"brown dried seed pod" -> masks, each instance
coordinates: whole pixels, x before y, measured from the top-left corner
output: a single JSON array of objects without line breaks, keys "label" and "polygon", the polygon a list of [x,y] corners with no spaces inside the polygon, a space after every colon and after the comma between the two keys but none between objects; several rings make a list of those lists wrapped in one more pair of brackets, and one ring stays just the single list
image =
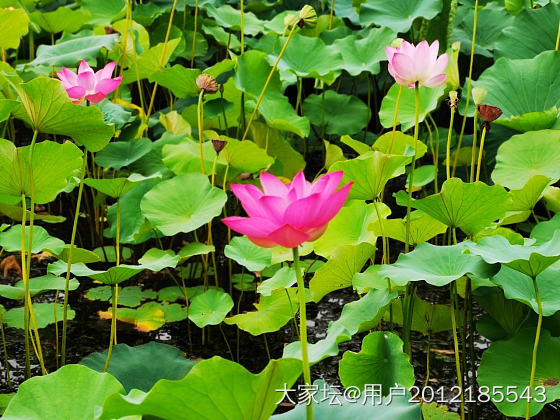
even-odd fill
[{"label": "brown dried seed pod", "polygon": [[224,149],[227,144],[227,142],[223,140],[219,139],[212,139],[211,141],[215,151],[218,154]]},{"label": "brown dried seed pod", "polygon": [[215,93],[217,92],[219,87],[217,82],[216,81],[211,75],[206,74],[202,74],[197,77],[196,82],[197,85],[199,89],[204,91],[206,93]]}]

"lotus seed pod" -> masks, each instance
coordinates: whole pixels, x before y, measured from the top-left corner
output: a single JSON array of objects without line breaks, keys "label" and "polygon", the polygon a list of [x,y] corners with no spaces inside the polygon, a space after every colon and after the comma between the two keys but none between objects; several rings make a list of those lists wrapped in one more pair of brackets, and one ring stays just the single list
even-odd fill
[{"label": "lotus seed pod", "polygon": [[396,38],[396,39],[392,41],[390,46],[393,48],[400,48],[402,44],[403,40],[402,38]]},{"label": "lotus seed pod", "polygon": [[196,82],[197,85],[200,90],[202,90],[206,93],[216,93],[218,90],[218,85],[216,81],[211,75],[206,74],[202,74],[197,77]]},{"label": "lotus seed pod", "polygon": [[223,140],[219,139],[212,139],[211,141],[215,151],[218,154],[224,149],[227,144],[227,142]]},{"label": "lotus seed pod", "polygon": [[449,99],[448,99],[450,107],[457,107],[458,101],[459,100],[457,91],[450,91],[449,94]]},{"label": "lotus seed pod", "polygon": [[299,21],[300,27],[305,26],[314,27],[317,21],[317,16],[316,12],[313,7],[309,5],[304,5],[299,14],[300,22]]},{"label": "lotus seed pod", "polygon": [[487,94],[487,90],[483,87],[474,87],[472,90],[472,94],[475,105],[479,105],[479,104],[483,103],[486,98]]},{"label": "lotus seed pod", "polygon": [[285,16],[284,21],[284,25],[289,28],[290,28],[294,25],[297,24],[298,20],[299,20],[297,16],[293,14],[289,14]]}]

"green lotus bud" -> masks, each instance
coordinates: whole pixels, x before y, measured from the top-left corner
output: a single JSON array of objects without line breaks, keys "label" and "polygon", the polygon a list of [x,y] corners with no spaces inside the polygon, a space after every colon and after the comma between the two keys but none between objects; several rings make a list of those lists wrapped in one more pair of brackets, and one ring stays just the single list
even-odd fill
[{"label": "green lotus bud", "polygon": [[486,98],[487,94],[487,90],[483,87],[474,87],[472,90],[472,94],[475,105],[478,105],[483,103]]},{"label": "green lotus bud", "polygon": [[311,27],[315,26],[315,25],[317,21],[317,16],[316,12],[313,7],[309,5],[304,5],[299,14],[299,18],[300,20],[298,24],[301,27],[306,26]]}]

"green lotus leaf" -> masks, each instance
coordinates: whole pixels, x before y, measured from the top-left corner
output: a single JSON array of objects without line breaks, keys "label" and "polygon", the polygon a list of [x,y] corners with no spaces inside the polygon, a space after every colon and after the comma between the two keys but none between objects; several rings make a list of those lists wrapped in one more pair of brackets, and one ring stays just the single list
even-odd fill
[{"label": "green lotus leaf", "polygon": [[[560,104],[560,98],[548,95],[548,91],[560,88],[560,53],[553,51],[546,51],[531,59],[512,60],[503,57],[497,60],[494,65],[484,71],[473,86],[485,88],[488,92],[484,103],[500,107],[504,114],[495,123],[523,132],[551,128],[556,121],[558,112],[557,108]],[[531,79],[531,83],[525,82]]]},{"label": "green lotus leaf", "polygon": [[460,418],[458,413],[450,411],[448,405],[439,405],[439,407],[435,401],[431,403],[422,403],[422,415],[424,420],[457,420]]},{"label": "green lotus leaf", "polygon": [[[501,29],[501,35],[495,38],[495,54],[496,58],[503,57],[514,59],[529,59],[534,57],[544,51],[553,50],[556,42],[556,37],[560,15],[560,7],[555,3],[551,2],[543,7],[536,9],[528,8],[519,13],[507,27]],[[494,23],[500,22],[500,27],[502,19],[494,21]]]},{"label": "green lotus leaf", "polygon": [[[149,289],[143,290],[138,286],[129,286],[119,289],[118,300],[119,305],[130,307],[138,307],[145,299],[154,299],[159,295],[154,291]],[[91,300],[110,301],[112,298],[112,291],[110,286],[100,286],[98,287],[94,287],[88,290],[86,294],[84,295],[86,299]]]},{"label": "green lotus leaf", "polygon": [[[23,208],[18,206],[14,206],[9,204],[0,203],[0,213],[9,218],[16,221],[21,221],[23,216]],[[66,217],[62,216],[58,216],[49,214],[39,213],[41,214],[34,213],[34,220],[40,220],[46,223],[61,223],[65,221]],[[18,202],[20,200],[14,196],[5,196],[0,198],[0,200]],[[30,219],[31,212],[27,209],[25,210],[26,216],[26,220]]]},{"label": "green lotus leaf", "polygon": [[194,96],[198,95],[200,91],[196,84],[196,79],[202,72],[198,69],[188,69],[181,65],[176,64],[170,67],[161,68],[150,76],[150,81],[156,82],[172,91],[174,95],[180,98],[184,98],[190,96]]},{"label": "green lotus leaf", "polygon": [[[386,56],[384,47],[390,44],[396,38],[396,34],[390,29],[386,27],[380,28],[372,28],[367,31],[367,36],[360,38],[354,34],[334,41],[333,46],[337,48],[340,52],[342,59],[338,65],[340,69],[345,70],[352,76],[357,76],[363,72],[378,74],[380,70],[380,62],[386,60]],[[334,62],[330,64],[334,67]]]},{"label": "green lotus leaf", "polygon": [[272,251],[268,248],[263,248],[253,243],[245,236],[233,238],[229,244],[225,246],[224,253],[225,256],[235,261],[239,264],[245,267],[250,271],[260,271],[272,264]]},{"label": "green lotus leaf", "polygon": [[0,9],[0,47],[3,49],[16,49],[19,47],[21,39],[28,31],[29,18],[25,10],[19,8],[8,7]]},{"label": "green lotus leaf", "polygon": [[89,186],[104,194],[114,198],[120,198],[136,186],[147,180],[158,176],[147,177],[137,174],[133,174],[126,178],[104,178],[100,179],[92,178],[85,178],[84,183]]},{"label": "green lotus leaf", "polygon": [[89,36],[80,38],[76,38],[60,42],[54,45],[43,44],[38,47],[36,58],[27,65],[31,66],[62,66],[75,67],[81,60],[90,61],[95,60],[102,48],[112,49],[118,40],[118,36],[114,34],[109,35]]},{"label": "green lotus leaf", "polygon": [[[514,417],[525,417],[526,404],[527,400],[519,397],[529,385],[533,347],[535,335],[534,329],[525,329],[510,340],[495,342],[483,353],[477,375],[480,386],[487,386],[491,389],[502,386],[505,391],[509,385],[516,395],[510,395],[509,399],[498,402],[501,398],[495,392],[492,400],[496,406],[504,415]],[[545,402],[537,402],[534,397],[530,405],[530,417],[534,416],[541,411],[545,404],[557,400],[560,396],[560,368],[557,362],[557,355],[560,350],[560,338],[552,337],[547,330],[542,329],[537,354],[537,359],[534,387],[532,391],[532,396]],[[540,390],[535,387],[544,387],[544,393]]]},{"label": "green lotus leaf", "polygon": [[478,277],[488,277],[489,267],[481,258],[475,255],[464,253],[465,248],[462,244],[450,246],[436,246],[429,243],[422,243],[409,254],[400,254],[396,262],[391,265],[384,265],[379,271],[380,276],[389,278],[398,285],[406,285],[410,281],[424,281],[435,286],[441,287],[467,274],[473,274]]},{"label": "green lotus leaf", "polygon": [[[32,158],[33,184],[34,196],[36,204],[44,204],[54,200],[57,195],[66,189],[72,176],[79,174],[82,166],[82,153],[76,146],[69,142],[59,143],[48,141],[43,141],[34,146]],[[22,193],[30,198],[32,189],[28,174],[30,170],[29,159],[29,146],[16,148],[14,144],[8,140],[0,139],[0,194],[12,198],[16,202],[16,198],[21,199]],[[51,164],[58,161],[56,165]]]},{"label": "green lotus leaf", "polygon": [[550,211],[556,213],[560,213],[560,188],[550,186],[545,189],[543,197],[546,208]]},{"label": "green lotus leaf", "polygon": [[266,368],[258,374],[253,374],[240,365],[216,356],[196,364],[185,378],[178,381],[161,380],[147,393],[132,390],[128,396],[115,394],[104,402],[102,413],[97,420],[107,420],[131,415],[156,416],[162,418],[187,419],[193,416],[201,420],[267,420],[276,408],[276,403],[283,396],[280,390],[284,385],[291,386],[301,373],[301,361],[288,359],[274,360],[270,361]]},{"label": "green lotus leaf", "polygon": [[127,84],[135,81],[153,77],[153,76],[158,74],[163,69],[170,59],[171,56],[179,44],[181,38],[176,38],[168,41],[163,58],[163,62],[161,62],[162,53],[164,52],[164,43],[160,43],[144,51],[138,56],[137,63],[126,70],[123,74],[122,84]]},{"label": "green lotus leaf", "polygon": [[[340,317],[329,324],[326,338],[309,345],[309,357],[310,363],[315,364],[327,357],[339,355],[339,350],[338,345],[343,342],[350,340],[354,334],[371,329],[379,322],[386,306],[398,295],[394,292],[390,293],[386,290],[372,290],[358,300],[350,302],[344,305]],[[301,359],[301,344],[298,340],[284,347],[283,358],[296,358]]]},{"label": "green lotus leaf", "polygon": [[89,270],[89,272],[86,271],[80,274],[75,274],[89,277],[102,283],[110,285],[115,285],[120,283],[129,279],[135,275],[143,271],[144,267],[140,266],[122,264],[120,265],[111,267],[105,271]]},{"label": "green lotus leaf", "polygon": [[[40,277],[36,277],[29,279],[29,287],[31,296],[37,295],[50,290],[64,290],[66,282],[65,278],[64,278],[48,274]],[[0,296],[10,299],[21,300],[25,297],[25,289],[22,280],[17,282],[14,286],[4,284],[0,284]],[[75,279],[71,279],[69,283],[69,290],[76,290],[79,286],[79,282]]]},{"label": "green lotus leaf", "polygon": [[506,10],[513,15],[516,15],[525,9],[531,7],[531,3],[525,0],[506,0],[504,1]]},{"label": "green lotus leaf", "polygon": [[[233,31],[240,32],[241,28],[241,15],[240,10],[228,5],[223,5],[219,7],[210,4],[206,4],[205,8],[209,18],[213,19],[219,26],[230,29]],[[254,13],[245,11],[244,16],[244,34],[255,36],[264,31],[264,22],[258,19]]]},{"label": "green lotus leaf", "polygon": [[[295,284],[297,280],[296,275],[295,268],[285,266],[280,269],[270,278],[262,282],[257,288],[257,292],[264,296],[270,296],[275,291],[279,289],[287,289]],[[302,274],[304,272],[302,269]]]},{"label": "green lotus leaf", "polygon": [[[55,323],[54,304],[52,303],[33,303],[33,309],[38,329],[39,328],[44,328]],[[10,327],[24,330],[24,307],[19,307],[8,310],[3,316],[3,322]],[[63,321],[64,309],[62,304],[56,304],[56,318],[57,322]],[[68,308],[67,315],[67,319],[70,320],[74,319],[75,313],[69,306]]]},{"label": "green lotus leaf", "polygon": [[145,252],[145,254],[137,261],[143,266],[150,269],[151,271],[158,272],[166,268],[175,268],[177,265],[179,260],[179,256],[175,254],[173,250],[163,250],[156,248],[152,248]]},{"label": "green lotus leaf", "polygon": [[[64,242],[60,239],[49,235],[49,234],[43,227],[35,225],[33,226],[32,249],[32,253],[39,253],[45,251],[50,252],[54,254],[58,254],[62,252],[65,246]],[[8,252],[14,252],[21,251],[21,237],[22,225],[14,225],[9,229],[0,233],[0,245]],[[25,249],[28,249],[29,226],[25,226]]]},{"label": "green lotus leaf", "polygon": [[377,151],[371,151],[350,160],[336,162],[329,168],[329,172],[339,171],[340,170],[344,171],[342,183],[346,183],[350,181],[355,181],[347,198],[351,199],[371,200],[378,197],[383,191],[388,180],[402,173],[404,166],[411,160],[410,156],[390,155]]},{"label": "green lotus leaf", "polygon": [[533,209],[542,196],[546,188],[550,184],[550,179],[543,175],[534,175],[521,189],[509,191],[511,202],[505,218],[499,223],[503,225],[523,222],[530,216]]},{"label": "green lotus leaf", "polygon": [[[431,239],[439,234],[445,233],[447,226],[425,213],[420,211],[412,211],[410,218],[410,226],[409,245],[416,246]],[[400,219],[385,219],[381,221],[374,221],[370,227],[378,238],[384,234],[384,236],[397,240],[401,242],[406,242],[406,220]]]},{"label": "green lotus leaf", "polygon": [[[401,124],[401,129],[405,131],[413,127],[415,122],[415,91],[407,87],[403,87],[402,95],[398,113],[397,124]],[[427,115],[437,108],[439,100],[444,94],[444,85],[437,88],[419,87],[419,122],[423,122]],[[383,99],[379,113],[379,119],[384,128],[392,128],[394,119],[394,112],[400,86],[396,83],[392,85],[387,94]]]},{"label": "green lotus leaf", "polygon": [[363,242],[357,245],[349,245],[341,246],[325,264],[318,269],[308,285],[314,302],[318,302],[327,294],[335,290],[343,289],[352,285],[352,279],[355,274],[360,271],[365,263],[371,256],[375,248],[372,244]]},{"label": "green lotus leaf", "polygon": [[144,195],[140,204],[143,215],[157,228],[165,235],[171,236],[181,232],[189,232],[207,223],[220,214],[227,199],[226,195],[220,188],[212,187],[207,177],[199,173],[190,173],[177,176],[159,183]]},{"label": "green lotus leaf", "polygon": [[231,325],[236,325],[241,329],[255,336],[265,333],[278,331],[294,317],[298,310],[297,297],[295,288],[281,288],[271,292],[268,296],[262,295],[258,303],[253,303],[257,310],[235,315],[225,319],[225,323]]},{"label": "green lotus leaf", "polygon": [[[309,122],[306,118],[298,116],[296,112],[288,102],[288,98],[284,96],[278,74],[276,72],[272,78],[264,95],[259,108],[260,113],[271,127],[292,132],[301,137],[307,136],[309,132]],[[268,63],[266,54],[256,50],[250,50],[238,58],[238,64],[234,79],[236,86],[241,90],[245,92],[248,98],[258,98],[272,68]]]},{"label": "green lotus leaf", "polygon": [[[82,263],[92,263],[97,262],[102,260],[102,258],[94,252],[83,248],[80,248],[74,245],[72,253],[72,262],[75,263],[79,262]],[[70,246],[68,243],[61,252],[56,256],[61,260],[68,263]]]},{"label": "green lotus leaf", "polygon": [[[148,342],[150,343],[132,347],[122,343],[113,347],[109,366],[107,372],[115,377],[123,386],[126,392],[136,389],[147,392],[161,379],[174,380],[183,379],[197,362],[186,359],[182,351],[172,346],[157,342]],[[107,355],[107,351],[92,353],[79,363],[97,372],[103,372]]]},{"label": "green lotus leaf", "polygon": [[496,165],[492,175],[492,180],[496,183],[512,189],[522,189],[530,179],[536,175],[541,175],[550,178],[552,184],[560,179],[560,169],[556,163],[560,157],[560,131],[554,130],[543,130],[516,135],[512,137],[501,145],[496,156]]},{"label": "green lotus leaf", "polygon": [[364,26],[369,26],[373,24],[390,28],[396,32],[407,32],[411,27],[414,20],[419,17],[422,17],[429,20],[435,17],[442,9],[442,2],[437,0],[427,0],[419,2],[415,0],[403,0],[396,2],[389,2],[382,0],[366,0],[360,7],[359,17],[360,23]]},{"label": "green lotus leaf", "polygon": [[[386,154],[404,155],[408,156],[412,155],[412,152],[415,138],[400,131],[395,131],[394,133],[391,131],[378,137],[372,147],[375,150],[381,151]],[[427,151],[427,146],[421,141],[417,141],[416,149],[416,160],[423,156],[424,156]]]},{"label": "green lotus leaf", "polygon": [[53,11],[48,12],[40,11],[35,11],[30,14],[31,21],[38,25],[47,32],[54,33],[65,31],[68,33],[73,33],[77,31],[86,23],[90,20],[91,16],[90,14],[79,9],[74,10],[68,7],[60,7]]},{"label": "green lotus leaf", "polygon": [[[135,309],[118,307],[117,312],[117,320],[134,325],[135,329],[141,332],[148,332],[157,330],[169,322],[176,322],[181,321],[187,318],[187,309],[178,304],[163,304],[155,302],[148,302]],[[107,311],[99,311],[100,318],[109,320],[112,319],[112,307]]]},{"label": "green lotus leaf", "polygon": [[[162,153],[163,163],[174,173],[178,175],[188,173],[200,173],[201,167],[199,142],[189,138],[186,138],[178,144],[171,144],[163,146]],[[225,171],[226,163],[224,157],[221,153],[217,158],[215,168],[214,161],[216,154],[211,142],[205,141],[203,144],[203,161],[206,174],[211,174],[214,168],[216,174],[223,174]]]},{"label": "green lotus leaf", "polygon": [[304,114],[312,124],[318,127],[325,126],[325,130],[327,134],[336,134],[340,135],[360,133],[367,126],[369,118],[369,113],[367,105],[355,96],[349,95],[339,94],[332,90],[328,90],[324,92],[324,96],[313,94],[308,96],[303,103],[303,108]]},{"label": "green lotus leaf", "polygon": [[193,298],[189,307],[188,317],[192,321],[200,328],[202,328],[208,325],[216,325],[221,323],[234,305],[232,298],[228,293],[214,289],[210,289]]},{"label": "green lotus leaf", "polygon": [[270,166],[275,161],[267,153],[267,151],[250,141],[240,141],[229,137],[221,136],[220,139],[227,141],[225,148],[221,151],[220,155],[222,155],[225,161],[230,166],[230,170],[234,170],[233,174],[246,172],[247,173],[255,173]]},{"label": "green lotus leaf", "polygon": [[177,255],[178,255],[181,262],[193,256],[200,255],[204,255],[209,253],[215,251],[215,247],[213,245],[209,245],[198,242],[193,242],[186,245],[179,251]]},{"label": "green lotus leaf", "polygon": [[409,356],[403,352],[403,342],[395,333],[378,331],[369,334],[363,339],[361,351],[357,353],[350,351],[345,351],[339,364],[339,376],[344,387],[355,386],[363,390],[366,384],[380,384],[382,388],[382,396],[388,396],[390,388],[397,384],[410,388],[415,382],[414,370],[409,360]]},{"label": "green lotus leaf", "polygon": [[538,245],[513,245],[505,238],[499,235],[484,237],[477,244],[470,241],[464,243],[470,249],[473,254],[480,255],[484,260],[490,264],[500,263],[531,277],[536,277],[547,268],[560,259],[560,231],[556,231],[550,240]]},{"label": "green lotus leaf", "polygon": [[123,17],[124,17],[126,9],[126,3],[122,0],[82,0],[81,4],[83,10],[90,13],[92,17],[89,23],[96,25],[109,25],[114,21]]},{"label": "green lotus leaf", "polygon": [[[471,236],[479,232],[496,220],[501,219],[506,213],[509,197],[507,192],[499,185],[489,186],[482,182],[470,183],[464,183],[460,178],[451,178],[444,182],[440,192],[422,199],[412,200],[411,206],[422,211],[451,228],[459,228],[466,233]],[[399,192],[396,198],[399,205],[406,206],[408,199],[407,193]]]},{"label": "green lotus leaf", "polygon": [[79,145],[83,146],[91,152],[96,152],[105,147],[113,135],[115,129],[104,122],[103,115],[99,108],[95,107],[78,106],[72,103],[65,89],[60,81],[41,76],[22,84],[13,76],[3,76],[10,81],[16,90],[22,102],[20,109],[13,114],[28,123],[35,129],[42,133],[70,136]]},{"label": "green lotus leaf", "polygon": [[379,219],[377,218],[376,205],[380,216],[385,219],[390,213],[390,209],[385,204],[379,203],[366,204],[364,201],[352,200],[344,207],[339,212],[329,223],[326,231],[320,238],[313,242],[313,249],[317,254],[327,258],[335,254],[340,246],[347,245],[357,245],[361,243],[366,243],[375,244],[377,238],[373,231],[369,229],[370,224],[375,222]]},{"label": "green lotus leaf", "polygon": [[535,239],[537,244],[541,244],[549,241],[560,228],[560,215],[557,214],[549,220],[538,224],[534,227],[530,234],[531,238]]},{"label": "green lotus leaf", "polygon": [[[98,261],[113,263],[117,262],[116,261],[116,247],[113,245],[108,245],[106,246],[94,248],[92,252],[98,257]],[[120,256],[121,260],[129,260],[133,254],[133,250],[128,247],[120,247]],[[78,262],[77,260],[72,262]]]},{"label": "green lotus leaf", "polygon": [[146,138],[139,138],[141,139],[124,142],[124,141],[113,142],[107,145],[104,149],[97,153],[95,159],[97,164],[103,167],[109,167],[118,170],[133,163],[151,151],[152,147],[152,143],[150,139]]},{"label": "green lotus leaf", "polygon": [[[80,420],[92,420],[96,418],[96,406],[101,405],[109,395],[123,393],[124,389],[117,379],[107,373],[100,373],[80,365],[66,365],[55,372],[45,376],[36,376],[24,382],[18,390],[17,394],[13,397],[4,413],[4,418],[10,419],[23,418],[37,420],[47,418],[58,418],[63,412],[65,417]],[[57,390],[56,398],[52,397],[55,389]],[[87,396],[87,398],[80,398],[76,396]]]}]

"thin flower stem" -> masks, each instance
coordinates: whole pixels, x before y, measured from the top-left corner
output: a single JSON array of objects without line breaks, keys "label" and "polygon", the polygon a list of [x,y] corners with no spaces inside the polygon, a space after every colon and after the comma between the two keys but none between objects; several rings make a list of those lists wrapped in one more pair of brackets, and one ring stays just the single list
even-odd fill
[{"label": "thin flower stem", "polygon": [[[81,173],[75,212],[74,217],[69,250],[68,251],[68,257],[65,281],[63,308],[63,324],[62,333],[61,356],[61,366],[65,366],[66,352],[66,340],[68,316],[68,301],[70,278],[74,247],[77,230],[77,224],[81,205],[81,201],[83,193],[84,180],[87,166],[87,154],[84,152],[82,169]],[[56,306],[56,300],[55,302],[55,308]],[[58,343],[58,336],[57,341]],[[58,360],[58,353],[57,358]]]},{"label": "thin flower stem", "polygon": [[12,387],[11,377],[10,372],[10,368],[8,355],[6,341],[3,324],[3,317],[1,313],[0,314],[0,330],[2,339],[3,349],[4,359],[6,378],[7,383],[9,387]]},{"label": "thin flower stem", "polygon": [[394,117],[393,122],[391,139],[387,153],[391,154],[393,146],[396,127],[398,124],[398,116],[401,99],[403,90],[403,86],[399,84],[399,90],[395,106]]},{"label": "thin flower stem", "polygon": [[[300,314],[300,337],[302,356],[302,364],[304,380],[305,384],[311,385],[311,378],[308,352],[307,331],[307,327],[305,289],[304,281],[301,273],[299,257],[299,251],[296,246],[293,250],[294,267],[296,274],[298,290],[298,295]],[[313,420],[313,406],[311,401],[306,407],[306,420]]]},{"label": "thin flower stem", "polygon": [[555,47],[555,51],[558,51],[560,46],[560,23],[559,21],[557,36]]},{"label": "thin flower stem", "polygon": [[278,56],[259,95],[254,109],[250,117],[241,140],[245,140],[250,128],[253,121],[255,117],[261,102],[273,76],[279,63],[289,44],[293,36],[297,23],[294,23],[283,46],[283,47]]},{"label": "thin flower stem", "polygon": [[476,175],[476,181],[479,181],[480,173],[482,162],[482,157],[485,140],[485,138],[487,130],[486,126],[484,126],[482,131],[480,143],[480,147],[479,151],[477,168]]},{"label": "thin flower stem", "polygon": [[[123,75],[126,59],[128,43],[128,37],[132,19],[131,14],[131,0],[126,0],[126,9],[125,28],[125,32],[123,40],[123,53],[122,53],[120,69],[119,74],[121,76]],[[120,87],[120,83],[116,89],[114,97],[118,97]],[[134,45],[132,49],[135,49]]]},{"label": "thin flower stem", "polygon": [[195,0],[195,8],[194,21],[193,38],[192,45],[191,58],[190,67],[194,69],[194,62],[196,47],[197,24],[198,18],[199,4],[199,0]]},{"label": "thin flower stem", "polygon": [[451,304],[450,309],[454,346],[455,360],[456,370],[458,385],[461,390],[461,401],[460,406],[461,420],[464,420],[465,416],[464,401],[464,394],[462,391],[463,387],[461,369],[461,363],[460,359],[457,332],[457,326],[455,313],[457,304],[457,297],[456,284],[454,280],[450,286],[451,300]]},{"label": "thin flower stem", "polygon": [[31,376],[30,371],[30,361],[29,318],[29,312],[27,296],[28,282],[26,279],[26,254],[25,241],[26,209],[26,205],[25,196],[22,192],[22,207],[23,207],[21,224],[22,228],[21,239],[21,260],[22,274],[24,285],[24,335],[25,357],[25,378],[27,379]]},{"label": "thin flower stem", "polygon": [[477,24],[478,8],[478,0],[475,0],[474,11],[473,29],[473,33],[471,43],[471,50],[469,67],[469,71],[467,83],[467,92],[465,108],[463,116],[462,124],[457,146],[457,153],[454,160],[452,174],[454,176],[456,171],[457,161],[458,156],[462,143],[470,101],[472,85],[472,73],[474,57],[476,37]]},{"label": "thin flower stem", "polygon": [[240,21],[241,19],[240,26],[240,45],[241,43],[240,50],[242,55],[244,52],[244,0],[240,0]]},{"label": "thin flower stem", "polygon": [[434,128],[436,141],[434,161],[434,167],[435,165],[434,172],[434,189],[435,193],[438,193],[438,184],[439,162],[439,153],[440,139],[439,130],[436,123],[430,113],[428,113],[427,116]]},{"label": "thin flower stem", "polygon": [[333,21],[334,9],[334,5],[335,1],[333,0],[331,0],[330,12],[329,19],[329,30],[333,29],[332,28]]},{"label": "thin flower stem", "polygon": [[[451,177],[450,167],[451,151],[451,142],[453,130],[453,124],[455,111],[455,107],[453,105],[450,110],[450,120],[446,149],[446,179],[450,179]],[[458,149],[457,152],[455,153],[458,153]]]},{"label": "thin flower stem", "polygon": [[409,253],[410,231],[410,217],[412,196],[414,181],[414,176],[416,160],[416,155],[419,130],[419,90],[418,83],[416,83],[415,88],[415,120],[414,137],[413,146],[414,152],[412,156],[411,168],[410,173],[410,180],[408,184],[408,189],[409,191],[408,196],[406,218],[405,253]]},{"label": "thin flower stem", "polygon": [[540,335],[543,317],[542,303],[537,283],[535,275],[532,277],[538,308],[538,320],[536,333],[534,343],[532,355],[531,373],[530,377],[529,388],[529,398],[527,398],[525,419],[528,420],[530,417],[530,402],[534,384],[536,367],[538,346],[539,345]]},{"label": "thin flower stem", "polygon": [[475,165],[476,151],[477,141],[478,129],[477,125],[478,109],[479,108],[475,107],[474,119],[473,130],[473,137],[472,148],[471,159],[470,178],[470,182],[474,182],[474,173]]},{"label": "thin flower stem", "polygon": [[[381,215],[378,208],[379,200],[374,200],[373,202],[379,224],[381,230],[383,253],[383,263],[388,264],[390,263],[389,259],[387,243],[387,238],[384,231],[383,223]],[[392,305],[390,305],[389,308],[390,317],[389,322],[390,330],[394,329],[393,328],[393,318]],[[387,288],[390,294],[392,290],[390,278],[387,278]]]},{"label": "thin flower stem", "polygon": [[205,168],[203,154],[203,111],[204,113],[203,106],[203,102],[202,102],[205,90],[201,89],[198,99],[197,112],[198,130],[199,144],[201,171],[205,175]]}]

